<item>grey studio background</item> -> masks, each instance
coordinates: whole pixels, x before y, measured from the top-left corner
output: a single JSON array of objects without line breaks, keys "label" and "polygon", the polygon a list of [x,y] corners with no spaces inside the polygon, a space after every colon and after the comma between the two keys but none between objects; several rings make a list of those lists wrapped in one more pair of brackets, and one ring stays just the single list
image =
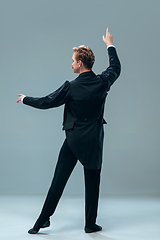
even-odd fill
[{"label": "grey studio background", "polygon": [[[101,194],[160,194],[160,126],[160,115],[159,106],[160,96],[159,63],[160,49],[159,44],[160,34],[159,30],[160,14],[160,1],[133,1],[113,1],[101,0],[97,1],[83,0],[79,1],[32,0],[0,0],[0,111],[0,194],[43,194],[47,192],[52,178],[59,151],[64,139],[64,133],[62,129],[63,107],[47,110],[38,110],[16,102],[18,92],[31,96],[45,96],[58,88],[64,81],[73,79],[77,76],[71,70],[72,58],[72,47],[84,44],[90,46],[95,53],[96,61],[93,69],[96,74],[101,73],[108,65],[108,58],[105,45],[102,40],[107,26],[114,37],[114,43],[117,49],[122,65],[122,72],[120,77],[113,86],[108,97],[105,112],[105,118],[108,124],[105,128],[105,134]],[[83,178],[83,167],[78,163],[71,177],[65,190],[65,194],[72,194],[79,195],[84,193]]]}]

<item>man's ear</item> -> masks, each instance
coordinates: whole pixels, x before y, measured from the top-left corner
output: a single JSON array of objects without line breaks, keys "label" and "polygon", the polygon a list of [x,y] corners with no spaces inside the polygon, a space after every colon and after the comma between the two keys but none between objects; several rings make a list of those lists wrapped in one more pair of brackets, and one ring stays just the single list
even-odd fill
[{"label": "man's ear", "polygon": [[81,67],[83,66],[83,63],[80,59],[78,62],[78,66]]}]

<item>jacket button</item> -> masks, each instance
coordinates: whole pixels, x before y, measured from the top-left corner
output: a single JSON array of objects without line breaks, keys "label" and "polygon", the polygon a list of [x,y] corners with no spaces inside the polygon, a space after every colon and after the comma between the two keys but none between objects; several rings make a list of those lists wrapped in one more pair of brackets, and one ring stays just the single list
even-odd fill
[{"label": "jacket button", "polygon": [[87,121],[87,118],[85,118],[84,121]]}]

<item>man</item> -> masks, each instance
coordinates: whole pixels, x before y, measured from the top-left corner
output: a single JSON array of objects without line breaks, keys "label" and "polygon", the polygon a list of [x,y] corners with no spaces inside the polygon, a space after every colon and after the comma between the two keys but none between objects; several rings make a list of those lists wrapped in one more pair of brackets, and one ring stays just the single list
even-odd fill
[{"label": "man", "polygon": [[36,234],[41,228],[50,227],[50,217],[54,212],[69,177],[78,160],[81,162],[84,168],[85,184],[85,232],[88,233],[94,232],[102,230],[102,227],[96,224],[97,211],[98,207],[99,190],[102,159],[103,137],[103,124],[106,123],[103,117],[105,101],[108,91],[120,74],[120,63],[114,46],[113,45],[113,38],[107,27],[106,36],[103,36],[103,41],[107,46],[109,58],[109,67],[99,75],[95,75],[92,70],[95,59],[93,52],[89,47],[81,46],[73,48],[72,67],[74,72],[80,74],[77,78],[71,82],[67,81],[59,88],[54,92],[45,97],[37,98],[29,97],[19,93],[17,103],[22,100],[24,104],[41,109],[46,109],[60,106],[65,103],[63,127],[66,134],[66,138],[60,151],[53,179],[43,207],[41,213],[34,226],[27,232],[31,234]]}]

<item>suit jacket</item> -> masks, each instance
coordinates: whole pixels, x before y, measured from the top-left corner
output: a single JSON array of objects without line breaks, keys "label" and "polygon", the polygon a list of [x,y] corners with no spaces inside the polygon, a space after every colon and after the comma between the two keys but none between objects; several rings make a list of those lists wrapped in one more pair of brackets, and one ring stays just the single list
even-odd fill
[{"label": "suit jacket", "polygon": [[57,107],[65,104],[63,126],[63,130],[65,130],[66,134],[67,141],[69,146],[79,161],[88,169],[99,169],[102,163],[103,141],[104,133],[103,128],[103,124],[106,123],[103,117],[104,111],[104,107],[107,94],[110,89],[111,85],[113,84],[120,74],[121,67],[120,62],[118,58],[116,49],[113,47],[108,48],[109,62],[109,67],[105,71],[98,75],[97,75],[92,71],[82,73],[74,80],[70,82],[66,81],[62,86],[52,93],[44,97],[38,98],[28,97],[28,96],[23,99],[23,103],[30,106],[41,109],[45,109]]}]

